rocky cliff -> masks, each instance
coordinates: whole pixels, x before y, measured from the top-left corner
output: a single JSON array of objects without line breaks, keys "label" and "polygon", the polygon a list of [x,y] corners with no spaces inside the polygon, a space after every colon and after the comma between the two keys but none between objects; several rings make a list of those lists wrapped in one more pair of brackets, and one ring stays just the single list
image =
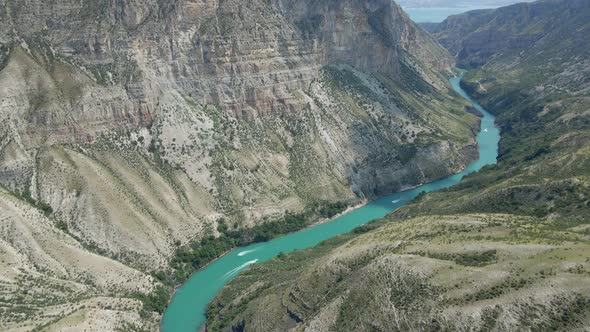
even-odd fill
[{"label": "rocky cliff", "polygon": [[[2,273],[7,310],[2,315],[2,328],[29,327],[56,321],[64,315],[81,315],[84,323],[110,316],[106,299],[80,314],[82,298],[149,291],[155,283],[146,273],[165,269],[176,248],[204,234],[216,235],[217,221],[222,218],[242,229],[321,202],[352,202],[452,174],[468,164],[475,156],[473,133],[478,121],[450,91],[444,73],[455,61],[429,35],[414,25],[396,4],[389,0],[273,1],[202,0],[52,1],[4,1],[0,6],[0,145],[0,180],[3,203],[19,205],[9,213],[2,209],[2,257],[19,257],[11,273]],[[75,265],[80,260],[53,245],[19,247],[14,241],[16,228],[33,230],[40,242],[56,240],[55,233],[74,249],[118,267],[100,272]],[[30,273],[38,277],[33,282],[44,294],[19,294],[21,306],[14,306],[13,295],[22,290],[17,282]],[[57,269],[64,272],[56,277],[63,287],[73,287],[72,281],[93,291],[70,290],[65,297],[52,298],[56,286],[45,281]],[[145,281],[142,287],[127,287],[123,280],[136,273]],[[104,282],[104,274],[119,276],[120,282]],[[109,320],[109,324],[121,324],[137,319]],[[42,267],[51,260],[52,270]]]},{"label": "rocky cliff", "polygon": [[315,248],[283,256],[253,267],[228,284],[210,305],[208,319],[210,330],[290,331],[376,331],[449,330],[455,331],[582,330],[590,326],[590,267],[589,263],[590,217],[590,80],[590,1],[552,0],[511,6],[490,11],[477,11],[449,18],[436,35],[457,57],[461,65],[474,67],[466,74],[463,85],[487,109],[495,114],[502,134],[498,163],[469,176],[452,188],[423,195],[380,221],[358,228],[354,232],[321,244]]}]

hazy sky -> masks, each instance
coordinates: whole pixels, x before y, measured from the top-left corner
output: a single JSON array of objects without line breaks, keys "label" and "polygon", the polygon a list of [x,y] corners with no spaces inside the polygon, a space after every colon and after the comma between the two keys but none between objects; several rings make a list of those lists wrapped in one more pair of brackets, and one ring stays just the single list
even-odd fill
[{"label": "hazy sky", "polygon": [[530,2],[533,0],[397,0],[397,1],[411,17],[414,21],[419,23],[426,22],[441,22],[449,16],[462,13],[467,11],[476,9],[495,8],[521,2]]},{"label": "hazy sky", "polygon": [[409,8],[439,7],[498,7],[516,3],[521,2],[531,2],[531,0],[398,0],[397,2],[404,7]]}]

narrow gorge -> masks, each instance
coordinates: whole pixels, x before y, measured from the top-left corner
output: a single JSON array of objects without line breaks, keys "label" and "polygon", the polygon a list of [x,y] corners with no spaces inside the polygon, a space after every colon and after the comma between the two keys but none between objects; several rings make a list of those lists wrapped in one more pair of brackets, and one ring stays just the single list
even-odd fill
[{"label": "narrow gorge", "polygon": [[[36,328],[85,330],[157,329],[163,302],[175,284],[185,281],[191,273],[227,247],[263,240],[303,227],[366,200],[455,174],[478,158],[475,136],[481,120],[448,85],[455,59],[428,34],[410,20],[397,4],[388,0],[281,1],[130,0],[120,1],[30,1],[10,0],[0,4],[0,154],[0,329],[27,330]],[[217,247],[203,254],[203,242]]]},{"label": "narrow gorge", "polygon": [[[426,193],[442,190],[454,186],[466,176],[487,166],[495,164],[498,155],[499,131],[495,126],[495,117],[469,98],[460,86],[462,74],[450,80],[457,93],[473,103],[474,111],[483,117],[477,137],[479,158],[462,171],[449,177],[425,184],[413,189],[381,197],[360,208],[334,219],[327,223],[316,226],[266,242],[234,250],[193,275],[187,283],[177,290],[164,315],[161,327],[162,332],[176,332],[201,330],[206,324],[207,330],[213,331],[253,329],[259,331],[275,331],[286,330],[299,324],[313,330],[313,325],[304,325],[311,320],[322,320],[321,313],[316,312],[307,304],[313,302],[315,309],[334,299],[328,293],[321,299],[301,299],[303,305],[296,294],[299,290],[298,285],[291,287],[288,280],[295,275],[291,273],[307,266],[307,262],[289,262],[285,255],[292,252],[301,259],[306,255],[297,251],[317,246],[319,251],[324,244],[330,242],[341,243],[353,234],[358,234],[374,227],[370,222],[375,222]],[[263,267],[254,269],[238,277],[237,281],[225,286],[242,271],[269,260]],[[264,276],[265,272],[279,277],[271,282],[267,280],[256,280],[256,276]],[[342,250],[349,255],[364,254],[373,248],[368,244],[369,249],[363,248],[354,253],[349,250]],[[286,285],[290,294],[281,298],[275,296]],[[278,270],[265,268],[269,265],[280,266]],[[339,267],[329,264],[328,270]],[[288,261],[288,265],[281,265],[282,260]],[[300,294],[307,298],[309,294]]]},{"label": "narrow gorge", "polygon": [[209,331],[548,331],[586,331],[590,325],[590,41],[590,2],[585,0],[540,0],[492,9],[477,10],[449,17],[444,22],[424,25],[456,58],[458,65],[470,68],[461,84],[470,96],[495,116],[498,129],[501,133],[497,162],[465,177],[455,186],[422,194],[383,218],[307,249],[289,253],[250,267],[223,287],[207,309],[207,327]]}]

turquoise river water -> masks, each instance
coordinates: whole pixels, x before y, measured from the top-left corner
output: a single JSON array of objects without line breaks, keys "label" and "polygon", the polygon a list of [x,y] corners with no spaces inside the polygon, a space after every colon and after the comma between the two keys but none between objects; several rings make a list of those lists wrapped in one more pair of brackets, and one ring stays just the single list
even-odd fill
[{"label": "turquoise river water", "polygon": [[377,219],[381,218],[404,205],[422,192],[431,192],[452,186],[460,181],[465,175],[477,171],[486,165],[496,163],[500,136],[499,130],[495,126],[495,117],[472,100],[461,88],[459,84],[461,77],[451,79],[452,87],[463,97],[469,100],[483,115],[481,123],[481,129],[477,137],[480,155],[479,159],[470,165],[463,171],[450,177],[426,184],[414,189],[386,196],[371,202],[364,206],[329,222],[277,238],[265,243],[261,243],[241,248],[237,248],[193,275],[182,287],[178,289],[164,315],[161,325],[161,330],[165,332],[193,332],[199,329],[205,322],[205,315],[208,304],[215,296],[218,291],[241,271],[251,265],[269,260],[281,253],[285,253],[314,246],[322,241],[350,231],[357,227]]}]

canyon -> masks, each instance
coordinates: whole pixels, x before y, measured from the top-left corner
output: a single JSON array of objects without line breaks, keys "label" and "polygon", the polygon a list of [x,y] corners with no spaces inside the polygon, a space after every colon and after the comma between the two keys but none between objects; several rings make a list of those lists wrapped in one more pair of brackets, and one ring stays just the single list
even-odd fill
[{"label": "canyon", "polygon": [[454,174],[477,158],[475,138],[480,118],[467,111],[468,104],[453,92],[448,82],[455,59],[428,34],[410,20],[397,4],[389,0],[273,1],[138,0],[116,1],[30,1],[5,1],[0,7],[0,265],[0,329],[17,331],[38,328],[73,330],[157,329],[160,312],[146,312],[141,300],[161,286],[161,273],[175,275],[170,262],[179,250],[203,238],[219,236],[222,224],[242,231],[312,208],[341,202],[348,205]]},{"label": "canyon", "polygon": [[542,0],[487,10],[479,10],[450,17],[440,24],[424,25],[456,57],[457,65],[470,68],[460,85],[476,102],[495,115],[501,137],[497,164],[485,167],[448,189],[423,194],[384,218],[322,243],[316,247],[288,254],[249,268],[225,286],[209,305],[207,324],[210,331],[376,331],[443,330],[461,331],[584,330],[589,326],[590,262],[590,123],[589,66],[590,2],[574,0]]}]

